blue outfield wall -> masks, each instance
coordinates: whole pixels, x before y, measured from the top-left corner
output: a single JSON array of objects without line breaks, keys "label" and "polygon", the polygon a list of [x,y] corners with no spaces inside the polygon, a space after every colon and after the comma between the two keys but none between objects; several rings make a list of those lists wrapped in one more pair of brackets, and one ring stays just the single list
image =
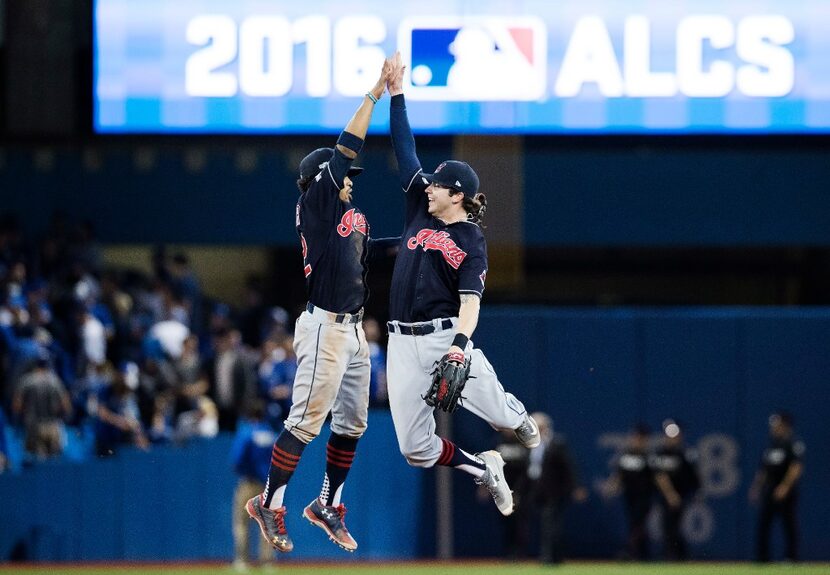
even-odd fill
[{"label": "blue outfield wall", "polygon": [[[551,413],[557,429],[567,435],[579,472],[592,493],[587,503],[570,507],[565,535],[571,557],[615,557],[624,543],[625,525],[620,499],[603,500],[596,486],[609,475],[609,462],[631,424],[643,420],[656,431],[664,417],[685,421],[688,439],[700,452],[704,490],[690,515],[691,556],[697,559],[750,559],[754,548],[755,510],[747,503],[747,491],[766,440],[768,413],[780,407],[794,412],[797,430],[807,445],[800,506],[802,557],[811,560],[830,560],[830,534],[824,526],[830,510],[825,488],[830,484],[830,462],[825,454],[830,432],[826,416],[830,370],[830,309],[735,308],[583,310],[529,307],[485,307],[474,342],[486,352],[506,387],[533,409]],[[127,450],[113,459],[88,463],[58,462],[0,477],[0,561],[9,557],[16,545],[26,545],[30,557],[46,560],[149,559],[231,559],[231,494],[234,482],[228,460],[230,437],[180,447],[157,449],[148,454]],[[409,468],[399,455],[389,412],[374,411],[347,486],[348,524],[361,545],[357,554],[347,556],[299,517],[303,506],[318,492],[324,464],[324,437],[310,444],[288,491],[289,522],[297,558],[404,558],[434,555],[434,472]],[[506,524],[490,501],[480,499],[466,474],[454,474],[455,549],[458,556],[497,556],[503,554],[501,535]],[[464,450],[479,451],[493,447],[497,435],[485,424],[461,409],[453,418],[453,438]],[[774,549],[781,551],[779,532]],[[656,532],[654,550],[660,554]]]},{"label": "blue outfield wall", "polygon": [[[112,458],[83,463],[64,461],[44,464],[21,473],[0,475],[0,563],[14,556],[43,561],[152,560],[229,560],[233,557],[231,508],[235,479],[229,457],[233,437],[224,434],[215,439],[192,442],[183,447],[158,447],[147,453],[125,448]],[[360,555],[346,554],[328,541],[326,536],[300,516],[305,505],[319,494],[325,467],[325,436],[309,445],[286,493],[287,524],[296,543],[291,557],[323,559],[383,559],[416,557],[419,544],[407,519],[418,514],[420,477],[398,454],[389,411],[382,410],[371,412],[370,431],[359,446],[359,457],[350,473],[347,496],[347,523],[359,539]],[[260,537],[254,522],[250,521],[253,537]],[[413,497],[401,497],[399,493],[413,493]]]}]

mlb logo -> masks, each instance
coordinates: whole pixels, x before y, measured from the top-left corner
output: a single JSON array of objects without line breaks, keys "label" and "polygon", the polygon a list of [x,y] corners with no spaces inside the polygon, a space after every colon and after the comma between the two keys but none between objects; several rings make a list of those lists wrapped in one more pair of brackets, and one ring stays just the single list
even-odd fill
[{"label": "mlb logo", "polygon": [[407,68],[404,80],[407,98],[415,100],[476,101],[528,101],[544,99],[546,92],[547,48],[545,25],[538,17],[448,17],[410,18],[402,21],[398,32],[398,45]]}]

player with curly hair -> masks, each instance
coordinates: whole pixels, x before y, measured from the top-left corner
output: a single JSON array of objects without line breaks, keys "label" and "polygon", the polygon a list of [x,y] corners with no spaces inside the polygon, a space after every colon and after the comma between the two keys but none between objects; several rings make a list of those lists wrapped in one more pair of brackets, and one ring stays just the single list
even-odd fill
[{"label": "player with curly hair", "polygon": [[[472,475],[476,482],[488,487],[501,514],[508,515],[513,511],[512,494],[504,478],[502,458],[497,451],[488,451],[474,455],[458,448],[450,440],[437,436],[433,409],[436,405],[449,411],[455,408],[454,385],[464,385],[458,403],[498,429],[512,429],[524,446],[533,447],[540,443],[539,430],[521,402],[505,391],[490,363],[470,339],[477,324],[487,270],[487,252],[481,224],[487,204],[484,194],[480,193],[478,176],[467,163],[455,160],[444,161],[430,174],[424,173],[416,154],[414,138],[409,125],[402,86],[404,68],[397,53],[387,87],[391,97],[390,123],[393,146],[399,167],[401,183],[406,195],[406,224],[393,274],[391,289],[387,378],[390,405],[400,450],[410,465],[422,467],[441,465],[458,468]],[[432,385],[434,370],[436,385]]]}]

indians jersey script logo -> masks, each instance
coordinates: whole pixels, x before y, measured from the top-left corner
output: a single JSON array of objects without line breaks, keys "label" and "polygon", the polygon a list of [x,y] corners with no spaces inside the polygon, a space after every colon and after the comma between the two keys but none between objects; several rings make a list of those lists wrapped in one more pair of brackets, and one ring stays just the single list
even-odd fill
[{"label": "indians jersey script logo", "polygon": [[468,254],[458,247],[448,232],[429,229],[423,229],[414,236],[409,239],[406,246],[411,250],[415,250],[418,246],[422,246],[424,251],[431,250],[436,250],[441,252],[444,259],[453,269],[458,269]]},{"label": "indians jersey script logo", "polygon": [[345,212],[340,223],[337,227],[337,231],[339,235],[345,238],[349,236],[354,230],[366,236],[367,228],[367,223],[364,215],[356,211],[353,208]]}]

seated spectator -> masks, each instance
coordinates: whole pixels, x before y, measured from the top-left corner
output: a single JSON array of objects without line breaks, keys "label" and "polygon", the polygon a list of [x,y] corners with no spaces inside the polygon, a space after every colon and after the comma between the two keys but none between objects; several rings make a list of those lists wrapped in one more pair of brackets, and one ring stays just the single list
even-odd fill
[{"label": "seated spectator", "polygon": [[61,454],[64,446],[64,418],[70,415],[72,409],[69,395],[60,380],[51,367],[48,354],[43,353],[38,357],[35,367],[22,377],[13,397],[12,410],[23,426],[25,438],[25,449],[29,454],[41,459]]},{"label": "seated spectator", "polygon": [[139,380],[138,367],[133,363],[127,363],[118,370],[110,385],[105,385],[97,393],[97,404],[96,449],[98,455],[103,457],[113,455],[122,444],[133,444],[143,449],[148,448],[148,442],[141,423],[135,391],[138,386]]}]

